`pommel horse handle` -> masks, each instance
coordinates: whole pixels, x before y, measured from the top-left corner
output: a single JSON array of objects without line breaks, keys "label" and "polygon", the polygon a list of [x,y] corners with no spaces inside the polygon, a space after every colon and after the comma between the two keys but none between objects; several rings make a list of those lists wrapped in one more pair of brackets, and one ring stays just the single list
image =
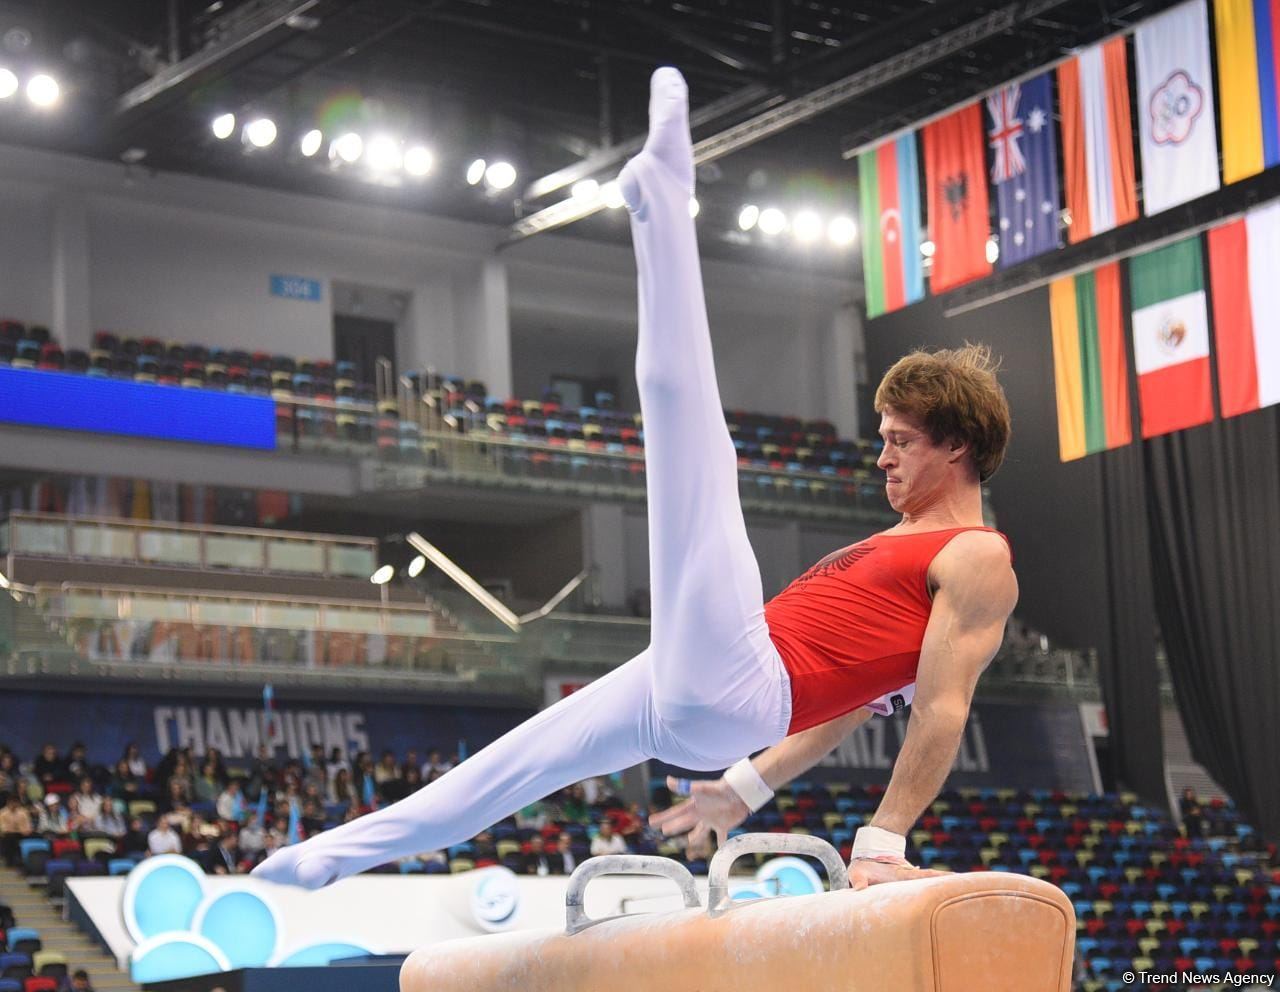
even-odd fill
[{"label": "pommel horse handle", "polygon": [[610,855],[588,859],[576,868],[569,880],[566,896],[566,934],[573,935],[591,926],[617,917],[593,919],[587,916],[584,907],[584,896],[587,885],[594,878],[605,875],[622,874],[659,876],[669,878],[679,886],[686,908],[696,909],[702,907],[693,876],[683,864],[667,858],[639,855]]},{"label": "pommel horse handle", "polygon": [[731,867],[741,857],[759,853],[800,855],[815,858],[826,868],[831,892],[850,888],[847,869],[839,853],[832,845],[817,837],[798,834],[753,833],[739,835],[728,840],[717,852],[710,863],[709,874],[708,912],[713,917],[719,916],[734,905],[728,890],[728,878]]}]

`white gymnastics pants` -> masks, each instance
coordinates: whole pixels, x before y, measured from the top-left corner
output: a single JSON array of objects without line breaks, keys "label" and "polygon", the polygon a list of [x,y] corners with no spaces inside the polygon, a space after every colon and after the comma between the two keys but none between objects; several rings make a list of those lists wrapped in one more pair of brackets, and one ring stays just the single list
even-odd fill
[{"label": "white gymnastics pants", "polygon": [[404,856],[441,849],[466,840],[532,802],[584,778],[615,772],[651,757],[693,770],[717,770],[785,738],[790,718],[790,682],[765,624],[761,579],[739,504],[736,455],[724,418],[715,373],[693,222],[689,214],[693,169],[684,81],[674,69],[659,69],[653,77],[648,142],[619,178],[629,206],[638,273],[639,335],[636,371],[644,419],[652,618],[650,647],[620,668],[534,716],[418,792],[390,806],[281,851],[254,871],[260,877],[314,887]]}]

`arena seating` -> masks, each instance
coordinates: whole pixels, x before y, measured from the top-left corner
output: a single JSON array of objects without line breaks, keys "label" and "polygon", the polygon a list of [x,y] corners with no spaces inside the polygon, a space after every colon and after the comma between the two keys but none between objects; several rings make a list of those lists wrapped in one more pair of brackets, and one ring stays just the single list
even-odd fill
[{"label": "arena seating", "polygon": [[[592,406],[564,407],[551,392],[539,400],[488,396],[485,383],[437,374],[404,376],[408,399],[378,393],[354,363],[302,359],[260,351],[230,350],[97,332],[90,351],[61,348],[45,328],[0,320],[0,365],[81,373],[91,376],[269,396],[276,400],[277,435],[289,447],[375,446],[382,456],[439,463],[447,459],[439,441],[422,433],[441,432],[501,443],[502,469],[517,476],[562,477],[600,483],[643,483],[643,431],[641,414],[615,410],[611,394],[598,393]],[[880,441],[840,439],[830,422],[731,410],[725,413],[743,473],[744,498],[825,502],[854,496],[873,497],[879,493],[872,479]]]}]

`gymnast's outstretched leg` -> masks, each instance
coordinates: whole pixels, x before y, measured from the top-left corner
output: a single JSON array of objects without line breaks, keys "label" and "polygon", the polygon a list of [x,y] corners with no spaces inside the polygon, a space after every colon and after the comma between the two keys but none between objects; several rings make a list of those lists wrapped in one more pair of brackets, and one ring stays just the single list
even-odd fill
[{"label": "gymnast's outstretched leg", "polygon": [[614,772],[645,760],[661,743],[653,739],[648,651],[528,720],[420,790],[394,804],[279,851],[253,870],[255,877],[314,888],[399,858],[441,849],[469,839],[523,807],[581,779]]}]

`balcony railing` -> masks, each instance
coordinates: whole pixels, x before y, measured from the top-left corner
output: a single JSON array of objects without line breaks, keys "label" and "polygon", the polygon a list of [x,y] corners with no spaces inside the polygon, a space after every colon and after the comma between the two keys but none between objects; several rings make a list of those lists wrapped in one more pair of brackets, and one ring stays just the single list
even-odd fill
[{"label": "balcony railing", "polygon": [[13,511],[0,529],[0,555],[109,561],[142,565],[244,571],[330,578],[367,578],[377,566],[378,542],[373,538],[342,537],[267,529],[225,527]]}]

